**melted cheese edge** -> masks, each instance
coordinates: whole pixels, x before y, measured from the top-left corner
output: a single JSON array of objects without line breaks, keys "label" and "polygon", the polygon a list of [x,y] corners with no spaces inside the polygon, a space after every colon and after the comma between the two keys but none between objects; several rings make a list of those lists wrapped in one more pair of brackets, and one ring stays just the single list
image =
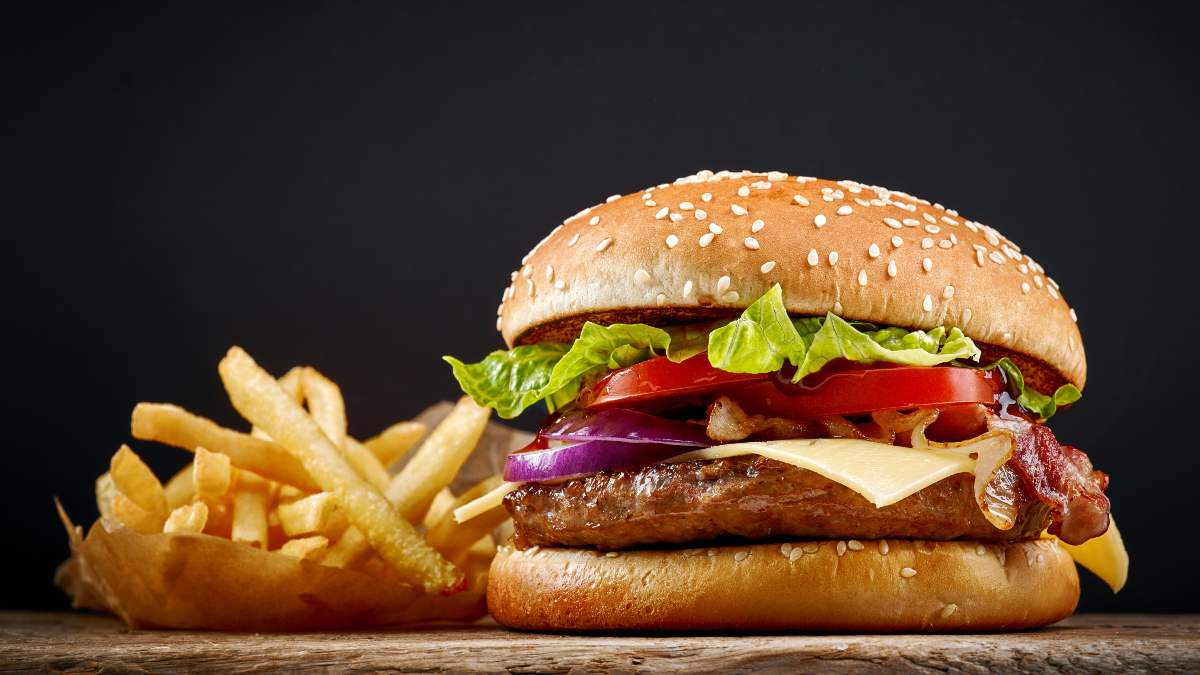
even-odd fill
[{"label": "melted cheese edge", "polygon": [[1120,591],[1127,581],[1130,562],[1129,556],[1114,518],[1110,515],[1109,528],[1103,535],[1089,540],[1080,545],[1066,544],[1052,535],[1043,533],[1043,537],[1054,539],[1066,550],[1077,563],[1090,571],[1106,583],[1116,593]]}]

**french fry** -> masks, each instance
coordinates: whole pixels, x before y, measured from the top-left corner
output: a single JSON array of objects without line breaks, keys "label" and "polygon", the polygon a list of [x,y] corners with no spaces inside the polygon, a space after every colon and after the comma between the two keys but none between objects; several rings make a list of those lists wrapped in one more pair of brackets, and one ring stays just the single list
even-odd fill
[{"label": "french fry", "polygon": [[315,559],[320,557],[328,547],[328,540],[325,536],[316,535],[308,537],[289,540],[278,549],[279,553],[293,557],[303,559]]},{"label": "french fry", "polygon": [[[386,494],[389,501],[396,505],[408,522],[421,522],[436,494],[451,481],[478,441],[486,425],[490,410],[477,405],[469,397],[462,397],[447,417],[436,427],[399,474],[393,476]],[[354,566],[367,553],[369,545],[362,533],[350,528],[330,550],[323,560],[324,564],[342,567]]]},{"label": "french fry", "polygon": [[[282,388],[299,404],[304,404],[304,398],[301,379],[303,368],[297,366],[291,369],[277,380]],[[270,441],[273,440],[266,432],[253,425],[250,434],[257,438]]]},{"label": "french fry", "polygon": [[393,425],[364,443],[386,469],[390,469],[396,462],[404,456],[424,437],[428,430],[425,424],[414,421],[404,421]]},{"label": "french fry", "polygon": [[192,469],[192,481],[196,494],[205,497],[219,497],[225,495],[229,490],[233,480],[233,473],[229,456],[221,453],[210,452],[203,447],[196,447]]},{"label": "french fry", "polygon": [[191,502],[195,494],[192,478],[192,465],[188,464],[174,475],[164,486],[164,492],[166,497],[168,510],[173,510]]},{"label": "french fry", "polygon": [[231,531],[231,540],[266,549],[268,538],[268,509],[270,497],[270,486],[266,480],[250,472],[240,472],[238,480],[238,484],[233,496],[233,507]]},{"label": "french fry", "polygon": [[390,476],[387,471],[372,452],[352,437],[347,436],[343,439],[340,447],[347,460],[364,479],[381,491],[386,491],[390,482]]},{"label": "french fry", "polygon": [[497,527],[510,517],[506,509],[493,509],[461,524],[456,522],[453,516],[454,509],[475,499],[498,487],[503,481],[499,475],[483,480],[462,494],[438,521],[427,529],[427,542],[457,564],[461,558],[475,543],[488,536]]},{"label": "french fry", "polygon": [[453,508],[456,502],[456,498],[448,487],[443,487],[437,494],[433,500],[423,520],[422,524],[427,532],[438,523],[441,518]]},{"label": "french fry", "polygon": [[160,514],[150,512],[144,509],[126,495],[118,491],[112,498],[112,512],[117,521],[139,533],[150,534],[161,532],[166,518]]},{"label": "french fry", "polygon": [[359,476],[311,417],[243,350],[233,346],[221,362],[218,369],[232,403],[242,416],[268,433],[281,445],[299,457],[308,473],[324,490],[333,492],[349,521],[363,534],[373,548],[401,574],[433,593],[457,588],[463,581],[462,573],[428,545],[400,510],[393,506],[381,492]]},{"label": "french fry", "polygon": [[340,389],[335,383],[313,368],[307,366],[301,370],[300,378],[304,395],[311,417],[334,445],[340,447],[347,434],[347,421],[344,401]]},{"label": "french fry", "polygon": [[233,466],[253,472],[263,477],[313,492],[321,490],[299,460],[277,443],[221,427],[212,421],[193,414],[177,406],[166,404],[139,403],[133,411],[131,429],[134,438],[160,442],[193,452],[198,446],[229,456]]},{"label": "french fry", "polygon": [[233,510],[232,498],[227,495],[219,498],[206,498],[198,497],[196,501],[205,503],[208,513],[203,533],[228,539],[232,534]]},{"label": "french fry", "polygon": [[163,527],[163,532],[168,533],[180,532],[195,533],[203,532],[208,519],[208,507],[202,500],[191,504],[178,507],[170,513]]},{"label": "french fry", "polygon": [[451,482],[478,442],[486,426],[491,410],[480,406],[468,397],[461,397],[451,412],[431,433],[400,472],[392,478],[387,494],[389,500],[398,505],[409,522],[420,522],[438,491]]},{"label": "french fry", "polygon": [[110,474],[107,472],[97,478],[95,485],[95,491],[97,507],[102,519],[112,521],[117,519],[113,505],[114,498],[119,494]]},{"label": "french fry", "polygon": [[122,445],[111,459],[109,472],[117,489],[131,501],[149,514],[159,516],[164,519],[169,512],[165,492],[161,483],[145,463],[126,445]]},{"label": "french fry", "polygon": [[336,503],[332,494],[327,492],[322,492],[279,505],[276,509],[281,527],[288,537],[294,537],[324,532],[336,509]]}]

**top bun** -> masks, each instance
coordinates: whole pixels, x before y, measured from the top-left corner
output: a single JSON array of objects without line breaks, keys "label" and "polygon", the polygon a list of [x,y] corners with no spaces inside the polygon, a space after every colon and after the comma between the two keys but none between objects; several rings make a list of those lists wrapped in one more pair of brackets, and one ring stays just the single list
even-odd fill
[{"label": "top bun", "polygon": [[835,313],[847,319],[918,329],[955,325],[980,344],[989,358],[1003,354],[1014,356],[1032,382],[1047,388],[1067,380],[1082,389],[1086,379],[1086,360],[1075,317],[1054,280],[1020,247],[989,227],[960,216],[958,212],[904,193],[858,183],[769,173],[706,171],[625,196],[616,195],[567,219],[528,253],[504,293],[497,325],[508,345],[575,338],[583,322],[638,322],[662,325],[735,315],[778,282],[788,311],[796,316]]}]

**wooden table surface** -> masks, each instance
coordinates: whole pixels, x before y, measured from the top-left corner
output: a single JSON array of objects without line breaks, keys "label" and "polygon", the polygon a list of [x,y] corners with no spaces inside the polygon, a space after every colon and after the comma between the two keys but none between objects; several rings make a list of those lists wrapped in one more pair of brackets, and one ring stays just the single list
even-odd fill
[{"label": "wooden table surface", "polygon": [[227,671],[292,672],[298,669],[356,670],[536,672],[579,672],[652,670],[737,672],[741,671],[898,672],[958,671],[982,673],[1033,672],[1200,672],[1200,615],[1080,615],[1043,630],[1002,634],[866,636],[860,635],[577,636],[516,633],[494,625],[303,634],[245,634],[130,630],[112,618],[77,613],[65,614],[0,612],[0,671],[141,672]]}]

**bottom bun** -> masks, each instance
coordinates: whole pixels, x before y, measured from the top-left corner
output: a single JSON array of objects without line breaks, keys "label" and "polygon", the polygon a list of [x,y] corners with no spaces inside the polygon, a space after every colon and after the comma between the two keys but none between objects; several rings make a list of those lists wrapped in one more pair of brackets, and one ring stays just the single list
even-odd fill
[{"label": "bottom bun", "polygon": [[889,632],[913,631],[934,632],[1028,628],[1052,623],[1072,614],[1079,598],[1079,581],[1072,558],[1053,539],[997,544],[968,541],[834,541],[826,540],[688,549],[646,550],[600,553],[593,550],[537,548],[521,551],[502,546],[490,567],[487,596],[489,611],[498,622],[517,629],[556,631],[625,631],[786,630]]}]

